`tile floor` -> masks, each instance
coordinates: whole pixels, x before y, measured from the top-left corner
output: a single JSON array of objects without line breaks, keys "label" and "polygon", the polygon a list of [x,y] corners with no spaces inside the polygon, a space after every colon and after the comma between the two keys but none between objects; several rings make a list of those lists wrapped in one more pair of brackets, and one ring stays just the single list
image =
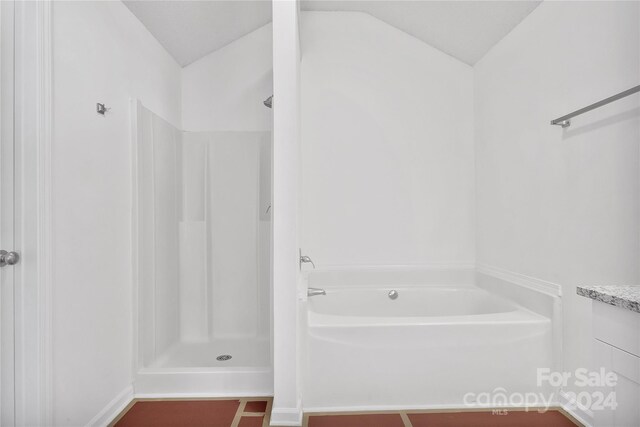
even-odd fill
[{"label": "tile floor", "polygon": [[[139,400],[132,403],[111,426],[117,427],[248,427],[268,427],[272,402],[272,398],[242,398],[238,399],[180,400]],[[511,410],[497,413],[490,411],[438,412],[414,411],[405,411],[389,413],[315,414],[305,414],[303,427],[539,427],[573,427],[581,425],[556,409],[541,414],[536,411]]]},{"label": "tile floor", "polygon": [[241,398],[239,399],[174,400],[136,400],[111,424],[115,427],[237,427],[269,427],[272,398]]},{"label": "tile floor", "polygon": [[411,411],[394,413],[328,415],[319,415],[309,414],[305,415],[304,427],[540,427],[575,427],[579,425],[559,411],[554,410],[543,413],[520,411],[515,410],[500,414],[495,414],[490,411],[438,412]]}]

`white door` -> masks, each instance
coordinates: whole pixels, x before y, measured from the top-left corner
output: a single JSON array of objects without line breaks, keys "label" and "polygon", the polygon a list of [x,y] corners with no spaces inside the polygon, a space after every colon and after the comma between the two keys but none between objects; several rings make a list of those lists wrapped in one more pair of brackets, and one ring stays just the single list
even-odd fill
[{"label": "white door", "polygon": [[50,154],[50,2],[31,2],[0,0],[0,426],[51,426],[51,314],[49,232]]},{"label": "white door", "polygon": [[[0,6],[0,250],[13,252],[15,239],[14,228],[14,72],[14,3],[10,1],[1,1]],[[15,426],[15,359],[14,355],[15,331],[14,302],[15,280],[14,267],[7,265],[0,260],[0,297],[0,329],[1,333],[0,352],[0,426]]]}]

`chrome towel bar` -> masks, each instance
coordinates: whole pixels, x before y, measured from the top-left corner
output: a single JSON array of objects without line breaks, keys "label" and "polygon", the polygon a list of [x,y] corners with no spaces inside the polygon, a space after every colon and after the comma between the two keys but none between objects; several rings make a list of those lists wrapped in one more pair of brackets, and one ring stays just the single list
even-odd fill
[{"label": "chrome towel bar", "polygon": [[582,114],[605,105],[635,93],[640,92],[640,85],[639,85],[627,90],[607,98],[583,108],[575,111],[566,115],[553,120],[549,123],[552,125],[557,125],[563,128],[569,127],[571,123],[570,119],[574,117]]}]

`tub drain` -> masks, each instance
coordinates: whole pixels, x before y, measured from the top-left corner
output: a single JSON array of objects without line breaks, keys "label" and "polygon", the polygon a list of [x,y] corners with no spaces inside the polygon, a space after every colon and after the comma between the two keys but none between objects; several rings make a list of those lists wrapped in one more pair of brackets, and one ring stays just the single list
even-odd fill
[{"label": "tub drain", "polygon": [[221,355],[217,357],[216,360],[221,361],[226,361],[232,358],[232,356],[230,355]]}]

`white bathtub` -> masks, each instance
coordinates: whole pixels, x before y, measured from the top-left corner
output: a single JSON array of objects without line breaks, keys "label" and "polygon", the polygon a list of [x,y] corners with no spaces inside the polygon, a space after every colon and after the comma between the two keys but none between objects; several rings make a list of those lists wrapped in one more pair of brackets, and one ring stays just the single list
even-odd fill
[{"label": "white bathtub", "polygon": [[[444,285],[430,282],[429,278],[408,282],[403,275],[384,274],[382,279],[360,281],[354,274],[326,276],[321,273],[309,275],[309,286],[325,288],[327,295],[310,297],[307,302],[307,339],[305,351],[303,402],[307,411],[380,410],[403,408],[452,408],[465,407],[464,398],[466,393],[490,392],[499,386],[509,392],[542,392],[536,385],[536,368],[552,366],[552,339],[550,319],[521,307],[510,301],[469,284],[448,282]],[[398,298],[393,300],[388,297],[389,290],[398,291]]]},{"label": "white bathtub", "polygon": [[[468,323],[493,322],[497,320],[528,321],[532,320],[530,314],[518,309],[515,304],[475,287],[467,286],[388,287],[376,288],[330,288],[326,290],[327,295],[313,297],[308,300],[309,324],[314,326],[325,325],[413,325],[443,323]],[[397,291],[397,299],[390,299],[388,295],[390,291]]]}]

